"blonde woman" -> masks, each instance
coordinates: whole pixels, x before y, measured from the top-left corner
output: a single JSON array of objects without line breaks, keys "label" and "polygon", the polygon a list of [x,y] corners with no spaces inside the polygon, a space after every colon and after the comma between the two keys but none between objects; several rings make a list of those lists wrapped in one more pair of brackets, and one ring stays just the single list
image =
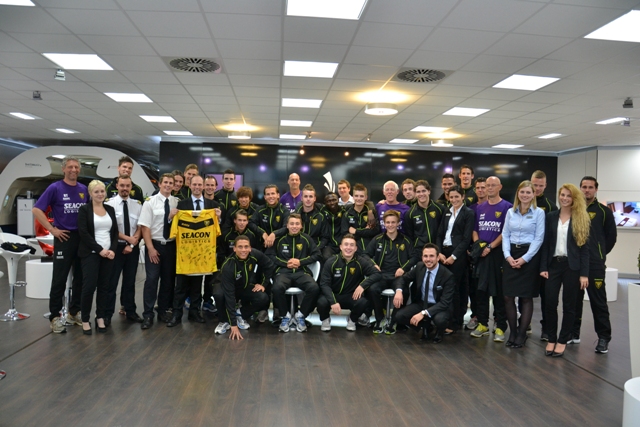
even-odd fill
[{"label": "blonde woman", "polygon": [[[514,348],[521,348],[525,343],[527,338],[526,331],[531,321],[533,310],[533,299],[539,295],[540,248],[543,242],[545,231],[545,215],[543,210],[537,207],[534,188],[531,181],[525,180],[518,186],[513,208],[508,210],[502,234],[502,248],[504,256],[503,269],[503,290],[505,301],[505,307],[510,333],[506,346]],[[521,314],[519,328],[517,319],[516,296],[521,304]]]},{"label": "blonde woman", "polygon": [[110,277],[118,241],[118,230],[114,208],[103,203],[106,197],[106,191],[104,183],[98,180],[92,180],[88,187],[91,202],[84,205],[79,209],[78,220],[78,226],[80,241],[78,255],[81,259],[81,263],[83,275],[83,284],[81,300],[81,311],[83,331],[84,335],[91,335],[90,315],[92,307],[93,297],[97,289],[96,302],[96,329],[100,332],[106,332],[104,317],[108,295],[107,294]]},{"label": "blonde woman", "polygon": [[[585,195],[573,184],[563,184],[559,191],[558,196],[560,210],[551,212],[546,216],[545,237],[542,248],[540,275],[548,280],[545,285],[545,298],[546,302],[545,317],[545,331],[548,335],[549,339],[545,352],[546,356],[559,357],[563,356],[567,342],[571,337],[571,330],[575,317],[576,298],[588,285],[589,261],[589,249],[587,245],[590,227],[590,219],[586,209]],[[561,330],[557,333],[558,321],[557,306],[561,287],[563,287],[563,314]]]}]

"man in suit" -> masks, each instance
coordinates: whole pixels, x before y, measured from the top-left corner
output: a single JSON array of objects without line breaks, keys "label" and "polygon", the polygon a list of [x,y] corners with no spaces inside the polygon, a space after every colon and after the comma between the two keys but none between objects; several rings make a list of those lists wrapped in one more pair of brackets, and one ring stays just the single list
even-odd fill
[{"label": "man in suit", "polygon": [[[395,280],[396,294],[394,298],[394,306],[399,309],[396,314],[396,323],[416,328],[423,327],[423,339],[429,339],[428,333],[431,323],[435,326],[436,332],[433,338],[434,344],[442,341],[445,328],[449,322],[455,286],[455,281],[453,273],[438,264],[439,249],[436,244],[429,243],[424,246],[422,253],[422,263],[416,267]],[[408,286],[412,283],[410,290],[412,303],[406,306],[402,307],[404,299],[403,293],[409,291]]]},{"label": "man in suit", "polygon": [[[173,327],[182,322],[183,308],[187,296],[190,296],[190,306],[188,320],[200,323],[205,323],[205,320],[200,311],[200,307],[202,302],[201,291],[203,276],[194,276],[178,274],[175,287],[173,303],[173,315],[169,322],[167,322],[167,327]],[[204,182],[201,176],[197,175],[190,178],[190,197],[179,202],[177,206],[178,210],[192,210],[215,209],[217,214],[220,210],[214,200],[207,199],[203,196]]]}]

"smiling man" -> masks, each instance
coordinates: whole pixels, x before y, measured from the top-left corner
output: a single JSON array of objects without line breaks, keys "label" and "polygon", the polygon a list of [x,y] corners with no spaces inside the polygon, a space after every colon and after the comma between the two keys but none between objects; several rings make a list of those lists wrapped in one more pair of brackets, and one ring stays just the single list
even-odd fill
[{"label": "smiling man", "polygon": [[279,202],[280,198],[278,186],[271,184],[264,187],[264,197],[266,205],[259,208],[251,218],[248,226],[256,235],[262,238],[264,247],[267,248],[273,246],[276,238],[285,235],[287,231],[286,226],[290,211]]},{"label": "smiling man", "polygon": [[472,167],[465,164],[460,167],[459,177],[460,181],[460,185],[464,193],[463,195],[464,203],[467,207],[477,202],[477,197],[473,187],[474,171]]},{"label": "smiling man", "polygon": [[[118,176],[131,176],[133,170],[134,164],[133,160],[128,156],[124,156],[119,159],[118,168]],[[131,181],[131,189],[128,197],[137,201],[144,202],[144,196],[141,187]],[[106,189],[107,198],[112,198],[119,194],[119,191],[117,187],[118,177],[115,177]]]},{"label": "smiling man", "polygon": [[384,220],[382,219],[386,211],[394,210],[400,213],[399,231],[403,232],[403,226],[402,221],[405,214],[410,210],[410,206],[400,202],[396,199],[399,193],[399,187],[397,183],[393,181],[387,181],[383,187],[383,192],[385,199],[376,205],[375,209],[379,216],[380,220],[380,225],[381,231],[385,230]]}]

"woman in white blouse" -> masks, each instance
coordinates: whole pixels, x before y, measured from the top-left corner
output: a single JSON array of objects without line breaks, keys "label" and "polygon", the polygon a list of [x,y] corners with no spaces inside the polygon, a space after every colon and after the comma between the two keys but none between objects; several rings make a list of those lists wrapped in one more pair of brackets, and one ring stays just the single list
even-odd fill
[{"label": "woman in white blouse", "polygon": [[81,259],[81,263],[83,275],[83,284],[81,300],[81,313],[83,333],[87,335],[91,334],[90,314],[94,295],[97,289],[96,304],[96,329],[100,332],[106,332],[104,321],[104,311],[106,307],[108,285],[118,240],[118,231],[114,208],[104,204],[106,192],[104,183],[98,180],[93,180],[88,187],[91,202],[84,205],[79,209],[78,218],[78,227],[80,238],[78,254]]},{"label": "woman in white blouse", "polygon": [[[590,219],[586,209],[585,195],[573,184],[563,184],[559,191],[559,198],[560,210],[547,213],[545,224],[545,237],[543,242],[540,268],[542,277],[546,278],[545,289],[545,332],[550,337],[545,352],[546,356],[559,357],[563,356],[567,342],[571,335],[571,331],[575,316],[576,299],[579,294],[580,289],[585,289],[588,285],[589,261],[589,251],[587,245],[590,228]],[[557,334],[558,322],[557,306],[561,287],[563,287],[563,316],[561,330]]]}]

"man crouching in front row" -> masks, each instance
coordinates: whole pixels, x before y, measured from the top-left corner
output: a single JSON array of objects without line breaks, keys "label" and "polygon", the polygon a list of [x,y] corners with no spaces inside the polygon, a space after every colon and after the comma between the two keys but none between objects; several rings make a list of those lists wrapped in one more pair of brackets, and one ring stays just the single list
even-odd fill
[{"label": "man crouching in front row", "polygon": [[[422,249],[422,261],[417,266],[394,281],[396,292],[394,299],[394,306],[399,309],[396,315],[396,320],[398,324],[409,326],[416,329],[423,327],[422,339],[429,339],[429,330],[432,323],[437,330],[432,340],[436,343],[441,342],[446,327],[449,321],[455,287],[455,280],[453,274],[447,269],[439,266],[438,261],[439,249],[437,245],[428,242]],[[411,284],[411,305],[400,308],[403,303],[403,292],[406,292],[409,284]]]},{"label": "man crouching in front row", "polygon": [[363,295],[366,289],[381,278],[381,274],[368,256],[356,255],[357,247],[355,236],[347,233],[341,240],[340,253],[332,256],[326,260],[320,276],[320,285],[321,293],[317,303],[317,309],[322,322],[321,331],[328,332],[331,328],[330,311],[337,315],[341,313],[341,309],[347,309],[351,311],[347,321],[347,331],[356,331],[356,322],[361,315],[371,309],[369,301]]}]

